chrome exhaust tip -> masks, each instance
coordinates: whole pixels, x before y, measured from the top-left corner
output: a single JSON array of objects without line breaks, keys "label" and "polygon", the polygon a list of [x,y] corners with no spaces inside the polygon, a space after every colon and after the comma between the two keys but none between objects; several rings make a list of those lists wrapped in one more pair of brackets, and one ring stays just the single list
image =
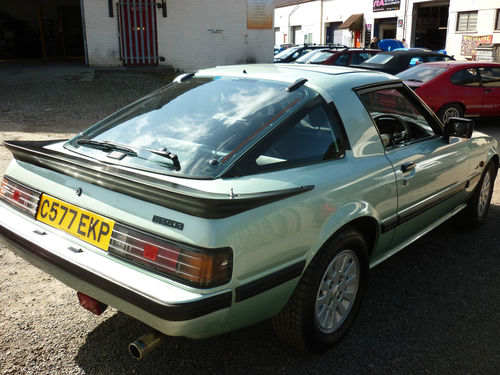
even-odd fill
[{"label": "chrome exhaust tip", "polygon": [[129,344],[128,349],[129,353],[134,359],[138,360],[142,360],[145,356],[163,343],[165,339],[165,335],[153,329],[152,331],[142,336],[133,342]]}]

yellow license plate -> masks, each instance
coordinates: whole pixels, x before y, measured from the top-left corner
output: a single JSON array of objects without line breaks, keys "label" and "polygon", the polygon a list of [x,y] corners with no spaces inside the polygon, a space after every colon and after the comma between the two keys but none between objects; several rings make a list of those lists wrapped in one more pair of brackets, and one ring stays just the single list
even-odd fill
[{"label": "yellow license plate", "polygon": [[36,219],[53,227],[64,231],[102,249],[107,251],[114,225],[114,221],[101,216],[50,196],[42,194],[37,213]]}]

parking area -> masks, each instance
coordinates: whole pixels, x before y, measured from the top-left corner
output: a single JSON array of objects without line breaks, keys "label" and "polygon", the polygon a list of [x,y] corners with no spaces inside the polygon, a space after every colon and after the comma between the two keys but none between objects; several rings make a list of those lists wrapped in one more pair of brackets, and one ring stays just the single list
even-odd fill
[{"label": "parking area", "polygon": [[[499,374],[500,368],[498,333],[500,329],[500,230],[500,180],[497,180],[488,220],[479,230],[466,232],[455,229],[452,221],[444,224],[370,272],[370,281],[361,312],[351,331],[337,347],[323,354],[309,355],[286,346],[275,337],[269,322],[205,340],[169,338],[166,343],[140,363],[127,354],[127,344],[149,330],[147,326],[111,308],[98,318],[80,307],[74,291],[15,256],[4,244],[0,243],[0,374],[132,374],[136,373],[183,374]],[[175,74],[165,69],[117,69],[93,70],[78,63],[44,64],[0,63],[0,140],[21,139],[61,139],[75,134],[126,104],[171,81]],[[500,139],[500,120],[477,121],[476,129]],[[3,176],[11,155],[0,145],[0,170]]]}]

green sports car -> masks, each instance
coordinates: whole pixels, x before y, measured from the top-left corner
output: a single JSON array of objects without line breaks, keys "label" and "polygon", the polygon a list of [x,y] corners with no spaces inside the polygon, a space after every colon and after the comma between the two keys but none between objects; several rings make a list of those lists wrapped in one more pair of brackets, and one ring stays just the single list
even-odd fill
[{"label": "green sports car", "polygon": [[473,121],[452,117],[444,126],[426,105],[397,77],[377,72],[338,67],[274,64],[218,67],[180,76],[169,84],[108,117],[70,140],[43,142],[9,141],[4,143],[14,156],[0,187],[0,234],[16,253],[78,291],[81,304],[98,314],[109,304],[167,335],[205,338],[271,318],[278,335],[293,345],[313,352],[329,348],[348,331],[359,310],[369,270],[454,215],[464,227],[479,227],[487,215],[499,162],[496,140],[473,130]]}]

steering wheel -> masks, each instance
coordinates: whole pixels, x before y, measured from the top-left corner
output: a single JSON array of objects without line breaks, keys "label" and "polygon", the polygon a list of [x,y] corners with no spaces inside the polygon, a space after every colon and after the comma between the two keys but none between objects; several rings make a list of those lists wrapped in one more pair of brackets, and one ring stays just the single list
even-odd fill
[{"label": "steering wheel", "polygon": [[[390,134],[393,144],[396,144],[410,140],[410,128],[406,121],[400,117],[396,115],[390,114],[381,114],[374,116],[374,120],[377,125],[380,120],[387,119],[392,120],[398,123],[402,128],[401,132],[396,131],[395,129],[391,129],[391,134]],[[382,134],[380,126],[379,130]]]}]

